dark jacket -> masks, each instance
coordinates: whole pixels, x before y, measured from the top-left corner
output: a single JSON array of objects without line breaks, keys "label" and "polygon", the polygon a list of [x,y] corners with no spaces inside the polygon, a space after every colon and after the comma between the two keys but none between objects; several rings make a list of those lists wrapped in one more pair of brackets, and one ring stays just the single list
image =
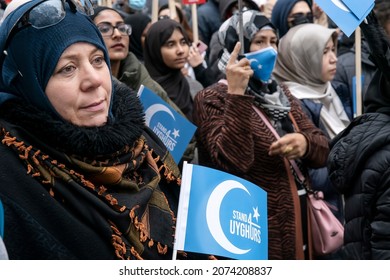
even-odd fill
[{"label": "dark jacket", "polygon": [[345,221],[344,245],[342,252],[345,259],[390,259],[390,245],[389,241],[390,215],[390,116],[382,113],[371,113],[362,115],[354,120],[345,131],[339,134],[332,142],[332,148],[328,160],[328,167],[331,180],[336,188],[345,195]]},{"label": "dark jacket", "polygon": [[119,75],[118,80],[124,83],[132,89],[138,91],[141,85],[143,85],[151,90],[155,93],[172,107],[176,111],[183,114],[176,104],[169,98],[165,90],[154,80],[152,78],[149,73],[145,67],[137,58],[132,52],[129,52],[126,58],[121,61]]},{"label": "dark jacket", "polygon": [[[354,111],[353,104],[354,97],[353,96],[353,79],[356,75],[355,58],[355,47],[346,52],[338,57],[336,75],[332,81],[332,85],[340,98],[343,104],[345,110],[349,118],[352,119]],[[374,64],[369,58],[369,48],[366,42],[363,39],[362,48],[361,65],[362,69],[361,69],[363,78],[362,83],[362,99],[364,99],[366,93],[369,85],[377,68]]]},{"label": "dark jacket", "polygon": [[201,40],[208,46],[212,35],[212,34],[218,30],[222,22],[219,13],[219,7],[218,9],[219,4],[217,0],[210,0],[205,3],[199,6],[197,10],[198,17],[198,21],[199,35]]}]

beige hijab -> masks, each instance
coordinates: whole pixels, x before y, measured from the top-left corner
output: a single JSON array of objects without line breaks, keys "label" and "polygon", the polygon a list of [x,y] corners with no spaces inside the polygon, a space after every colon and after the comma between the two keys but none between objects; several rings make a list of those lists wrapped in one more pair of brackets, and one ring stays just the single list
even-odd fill
[{"label": "beige hijab", "polygon": [[281,40],[279,46],[278,59],[275,66],[274,75],[275,79],[280,83],[284,83],[295,97],[299,99],[309,99],[317,103],[322,103],[322,108],[320,114],[321,120],[330,138],[332,138],[344,129],[350,122],[345,112],[339,97],[334,90],[330,82],[326,82],[322,81],[322,63],[324,48],[331,37],[336,47],[337,37],[337,33],[335,29],[330,29],[317,24],[308,23],[291,28],[285,36]]},{"label": "beige hijab", "polygon": [[322,68],[322,62],[323,52],[329,39],[332,38],[336,47],[337,41],[337,33],[336,29],[330,29],[317,24],[308,23],[296,26],[290,29],[288,32],[280,41],[278,49],[278,59],[275,66],[274,75],[278,82],[292,81],[297,83],[306,85],[319,92],[324,93],[328,86],[327,82],[323,82],[321,78]]}]

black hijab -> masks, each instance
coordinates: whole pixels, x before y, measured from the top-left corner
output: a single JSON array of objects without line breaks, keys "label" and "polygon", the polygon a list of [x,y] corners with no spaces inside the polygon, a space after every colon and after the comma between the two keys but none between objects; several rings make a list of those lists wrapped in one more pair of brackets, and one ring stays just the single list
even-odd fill
[{"label": "black hijab", "polygon": [[140,61],[144,61],[142,43],[141,41],[142,35],[146,27],[151,21],[150,17],[147,15],[140,13],[136,13],[138,14],[132,14],[125,18],[125,23],[130,25],[132,28],[132,32],[130,36],[130,38],[129,51],[136,55],[136,56]]},{"label": "black hijab", "polygon": [[192,121],[192,117],[193,103],[190,92],[190,88],[188,82],[182,73],[180,69],[174,69],[170,68],[164,63],[161,52],[161,48],[177,28],[181,32],[188,43],[189,44],[188,38],[181,24],[171,19],[163,19],[154,23],[149,30],[145,39],[144,64],[152,78],[160,84],[167,93],[171,100],[178,106],[188,119]]}]

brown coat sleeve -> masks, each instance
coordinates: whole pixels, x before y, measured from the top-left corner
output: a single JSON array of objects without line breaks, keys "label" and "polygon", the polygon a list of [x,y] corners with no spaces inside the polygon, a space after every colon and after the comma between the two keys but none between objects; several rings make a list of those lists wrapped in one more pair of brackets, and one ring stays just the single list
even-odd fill
[{"label": "brown coat sleeve", "polygon": [[194,121],[198,127],[198,141],[200,140],[214,165],[219,166],[228,171],[235,171],[246,172],[251,166],[254,160],[254,144],[252,132],[252,111],[253,97],[249,96],[236,95],[227,93],[227,85],[216,84],[199,92],[195,98],[194,103]]}]

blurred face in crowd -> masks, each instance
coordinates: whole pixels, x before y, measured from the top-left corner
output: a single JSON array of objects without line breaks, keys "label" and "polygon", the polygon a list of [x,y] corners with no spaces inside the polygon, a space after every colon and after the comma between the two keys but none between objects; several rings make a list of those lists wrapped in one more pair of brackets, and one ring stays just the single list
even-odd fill
[{"label": "blurred face in crowd", "polygon": [[336,73],[336,65],[337,61],[336,48],[332,39],[333,38],[330,38],[326,45],[325,49],[324,50],[322,64],[322,80],[325,82],[332,81]]},{"label": "blurred face in crowd", "polygon": [[141,35],[141,40],[142,48],[144,48],[144,45],[146,44],[144,44],[146,36],[146,35],[152,24],[153,23],[149,22],[143,31],[143,33]]},{"label": "blurred face in crowd", "polygon": [[290,13],[287,20],[290,27],[291,27],[307,22],[313,22],[313,16],[310,8],[307,2],[305,1],[300,1],[295,4]]},{"label": "blurred face in crowd", "polygon": [[108,65],[105,60],[103,51],[88,43],[79,42],[70,46],[63,52],[51,77],[48,82],[45,92],[51,104],[63,119],[73,124],[80,126],[103,126],[107,121],[110,104],[112,88],[111,76]]},{"label": "blurred face in crowd", "polygon": [[167,67],[174,69],[180,69],[184,67],[187,61],[187,58],[189,54],[189,46],[184,36],[179,29],[175,29],[169,39],[165,42],[161,48],[161,53],[163,60]]},{"label": "blurred face in crowd", "polygon": [[250,45],[250,52],[258,51],[259,50],[271,46],[276,50],[277,50],[277,37],[274,31],[270,29],[262,29],[264,30],[259,30],[253,38]]},{"label": "blurred face in crowd", "polygon": [[[162,18],[165,17],[163,18],[167,17],[165,18],[171,18],[170,12],[170,9],[168,8],[164,9],[163,9],[159,12],[158,16]],[[179,23],[180,23],[180,20],[178,15],[175,9],[175,14],[174,18],[172,18],[174,20]]]},{"label": "blurred face in crowd", "polygon": [[106,34],[101,31],[106,30],[106,26],[110,27],[115,26],[119,27],[121,24],[125,24],[122,18],[117,12],[110,10],[103,10],[95,17],[94,21],[96,25],[97,25],[103,36],[104,41],[109,53],[110,61],[120,61],[124,59],[128,55],[129,47],[129,35],[123,32],[121,32],[119,28],[114,28],[112,35],[110,30]]}]

